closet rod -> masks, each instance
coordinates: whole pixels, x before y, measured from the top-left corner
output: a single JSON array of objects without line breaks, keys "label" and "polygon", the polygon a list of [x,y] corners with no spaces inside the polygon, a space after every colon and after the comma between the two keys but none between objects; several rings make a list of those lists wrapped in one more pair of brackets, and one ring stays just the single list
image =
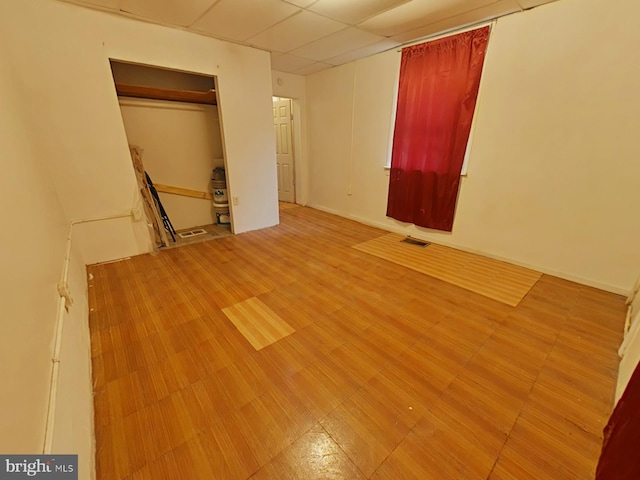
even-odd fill
[{"label": "closet rod", "polygon": [[116,82],[116,91],[119,96],[172,101],[216,105],[216,94],[215,90],[201,91],[175,90],[122,83]]}]

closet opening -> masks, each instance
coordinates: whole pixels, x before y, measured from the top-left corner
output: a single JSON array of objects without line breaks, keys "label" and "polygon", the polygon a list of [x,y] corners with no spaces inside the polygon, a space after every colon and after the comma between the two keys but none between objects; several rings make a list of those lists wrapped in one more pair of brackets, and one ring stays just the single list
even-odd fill
[{"label": "closet opening", "polygon": [[230,235],[233,231],[228,191],[219,107],[215,77],[111,60],[111,66],[124,126],[139,187],[142,194],[145,214],[149,224],[153,226],[154,241],[159,248],[167,248]]}]

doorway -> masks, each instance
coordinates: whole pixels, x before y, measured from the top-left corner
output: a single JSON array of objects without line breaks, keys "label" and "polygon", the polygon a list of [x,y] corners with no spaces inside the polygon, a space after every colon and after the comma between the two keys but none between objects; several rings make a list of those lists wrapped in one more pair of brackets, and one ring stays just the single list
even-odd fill
[{"label": "doorway", "polygon": [[292,99],[281,97],[273,97],[273,106],[274,128],[276,143],[277,178],[278,184],[278,199],[280,202],[295,203],[296,199],[295,190],[295,151],[293,139],[293,124]]},{"label": "doorway", "polygon": [[[160,248],[176,246],[232,234],[228,202],[221,126],[215,77],[111,60],[111,66],[124,126],[140,188],[146,206],[145,213],[148,219],[153,220],[156,245]],[[213,178],[217,171],[220,178]]]}]

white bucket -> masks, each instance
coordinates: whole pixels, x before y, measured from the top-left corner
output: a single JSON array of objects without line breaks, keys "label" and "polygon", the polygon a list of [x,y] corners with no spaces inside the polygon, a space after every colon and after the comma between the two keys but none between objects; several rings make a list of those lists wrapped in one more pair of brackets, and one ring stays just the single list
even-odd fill
[{"label": "white bucket", "polygon": [[213,188],[214,203],[219,204],[226,204],[228,205],[227,189],[225,188]]},{"label": "white bucket", "polygon": [[230,214],[229,207],[228,203],[215,203],[213,204],[216,215],[217,225],[230,225]]}]

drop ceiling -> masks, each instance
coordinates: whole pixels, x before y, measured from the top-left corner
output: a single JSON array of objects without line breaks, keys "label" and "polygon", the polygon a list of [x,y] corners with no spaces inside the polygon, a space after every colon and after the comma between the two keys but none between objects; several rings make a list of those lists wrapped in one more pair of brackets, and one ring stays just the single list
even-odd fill
[{"label": "drop ceiling", "polygon": [[305,75],[310,74],[377,53],[432,35],[528,9],[555,0],[62,0],[68,2],[117,13],[144,21],[157,23],[228,41],[270,51],[273,70]]}]

